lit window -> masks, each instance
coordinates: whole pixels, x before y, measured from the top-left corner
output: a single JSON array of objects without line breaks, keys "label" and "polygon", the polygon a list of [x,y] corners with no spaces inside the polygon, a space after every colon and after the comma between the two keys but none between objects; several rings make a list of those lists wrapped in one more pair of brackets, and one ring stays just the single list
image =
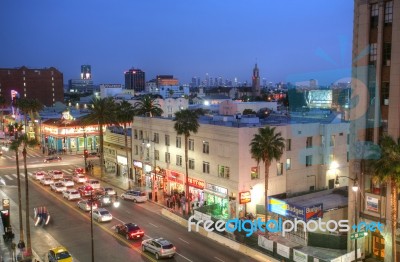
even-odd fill
[{"label": "lit window", "polygon": [[291,160],[292,159],[288,158],[286,160],[286,170],[290,170],[291,168]]},{"label": "lit window", "polygon": [[218,176],[220,177],[229,179],[230,174],[230,170],[229,167],[224,166],[220,165],[218,169]]},{"label": "lit window", "polygon": [[376,61],[377,57],[377,43],[371,43],[370,46],[370,52],[369,61],[372,62]]},{"label": "lit window", "polygon": [[384,19],[385,24],[389,24],[392,23],[393,19],[393,1],[389,1],[385,3],[385,14]]}]

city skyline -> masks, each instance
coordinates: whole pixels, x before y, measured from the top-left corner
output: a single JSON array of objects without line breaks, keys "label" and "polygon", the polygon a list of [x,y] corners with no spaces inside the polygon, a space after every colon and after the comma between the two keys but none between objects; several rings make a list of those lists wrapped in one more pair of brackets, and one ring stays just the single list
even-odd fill
[{"label": "city skyline", "polygon": [[329,2],[322,5],[316,0],[299,3],[293,3],[287,0],[276,3],[266,3],[262,1],[253,1],[251,6],[247,3],[238,3],[206,1],[187,3],[183,1],[175,1],[173,5],[162,1],[136,2],[124,1],[111,4],[105,1],[87,2],[70,1],[63,3],[42,2],[38,3],[25,2],[22,8],[17,2],[7,1],[0,3],[0,23],[4,29],[0,34],[2,43],[0,67],[19,67],[40,68],[54,66],[64,74],[64,84],[70,79],[80,79],[80,65],[91,65],[93,83],[124,83],[124,71],[134,67],[146,71],[146,82],[159,74],[171,74],[180,80],[181,84],[190,83],[193,76],[204,79],[207,73],[213,78],[220,77],[232,80],[237,76],[238,82],[251,82],[252,70],[256,62],[260,70],[260,78],[270,82],[290,82],[294,79],[301,81],[317,79],[322,86],[350,76],[352,30],[353,2],[344,0]]}]

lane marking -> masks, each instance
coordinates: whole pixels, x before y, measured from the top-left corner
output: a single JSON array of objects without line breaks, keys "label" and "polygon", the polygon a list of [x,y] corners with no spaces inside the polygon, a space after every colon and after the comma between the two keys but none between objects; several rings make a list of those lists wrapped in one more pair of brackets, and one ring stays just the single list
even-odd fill
[{"label": "lane marking", "polygon": [[187,260],[191,262],[193,262],[193,261],[179,253],[175,253],[178,255]]},{"label": "lane marking", "polygon": [[[5,177],[9,180],[13,180],[13,178],[8,175],[5,175]],[[17,177],[17,175],[15,174],[13,174],[11,175]]]},{"label": "lane marking", "polygon": [[224,262],[225,262],[225,261],[217,257],[213,257],[219,261]]},{"label": "lane marking", "polygon": [[177,238],[180,240],[188,244],[189,244],[189,242],[181,238]]},{"label": "lane marking", "polygon": [[157,228],[158,228],[158,226],[152,223],[148,223],[151,225]]}]

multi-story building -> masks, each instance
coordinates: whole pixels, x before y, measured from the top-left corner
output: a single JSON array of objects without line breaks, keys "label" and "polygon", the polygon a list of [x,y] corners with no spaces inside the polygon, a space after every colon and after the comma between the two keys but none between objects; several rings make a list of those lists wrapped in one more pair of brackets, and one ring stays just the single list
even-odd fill
[{"label": "multi-story building", "polygon": [[68,81],[69,89],[68,91],[72,93],[92,93],[94,89],[94,85],[93,80],[89,79],[71,79]]},{"label": "multi-story building", "polygon": [[32,99],[38,99],[44,106],[53,106],[57,102],[64,102],[63,81],[63,74],[54,67],[38,69],[30,69],[24,66],[18,68],[0,68],[0,95],[4,97],[7,104],[11,105],[14,98],[21,97]]},{"label": "multi-story building", "polygon": [[[391,233],[391,207],[389,202],[390,193],[385,184],[373,183],[372,176],[365,173],[364,159],[368,158],[368,145],[377,144],[382,135],[388,134],[396,140],[400,135],[400,107],[398,106],[400,98],[400,1],[394,0],[355,0],[353,49],[352,92],[353,101],[358,101],[357,105],[352,105],[350,113],[351,127],[352,155],[351,174],[353,178],[359,176],[361,183],[362,201],[356,202],[354,196],[350,196],[349,211],[354,210],[350,206],[358,202],[357,208],[358,212],[349,212],[350,221],[360,216],[360,220],[367,222],[379,221],[385,223],[385,233],[378,230],[369,233],[366,237],[357,241],[363,253],[387,261],[394,261],[392,254],[392,237],[397,238],[397,248],[399,252],[399,232],[393,237]],[[400,256],[397,252],[397,260]],[[355,241],[350,242],[355,245]]]},{"label": "multi-story building", "polygon": [[124,72],[125,78],[125,89],[132,90],[136,92],[141,92],[145,90],[145,72],[140,69],[139,69],[132,68],[127,71]]},{"label": "multi-story building", "polygon": [[259,70],[257,66],[257,64],[255,64],[255,66],[253,70],[252,81],[252,92],[253,96],[260,96],[260,90],[261,92],[260,85],[260,81]]},{"label": "multi-story building", "polygon": [[81,79],[92,79],[91,66],[92,65],[81,65]]}]

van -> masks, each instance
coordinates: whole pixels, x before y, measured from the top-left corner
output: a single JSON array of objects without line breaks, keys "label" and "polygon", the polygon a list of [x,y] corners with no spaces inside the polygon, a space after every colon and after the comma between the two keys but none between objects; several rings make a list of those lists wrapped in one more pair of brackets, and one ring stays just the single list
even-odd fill
[{"label": "van", "polygon": [[86,185],[90,186],[94,189],[98,189],[102,186],[100,186],[100,181],[95,179],[89,179],[86,184]]},{"label": "van", "polygon": [[127,191],[121,195],[121,197],[122,199],[131,200],[134,202],[146,202],[148,198],[147,197],[146,193],[142,191],[138,190],[129,190]]}]

